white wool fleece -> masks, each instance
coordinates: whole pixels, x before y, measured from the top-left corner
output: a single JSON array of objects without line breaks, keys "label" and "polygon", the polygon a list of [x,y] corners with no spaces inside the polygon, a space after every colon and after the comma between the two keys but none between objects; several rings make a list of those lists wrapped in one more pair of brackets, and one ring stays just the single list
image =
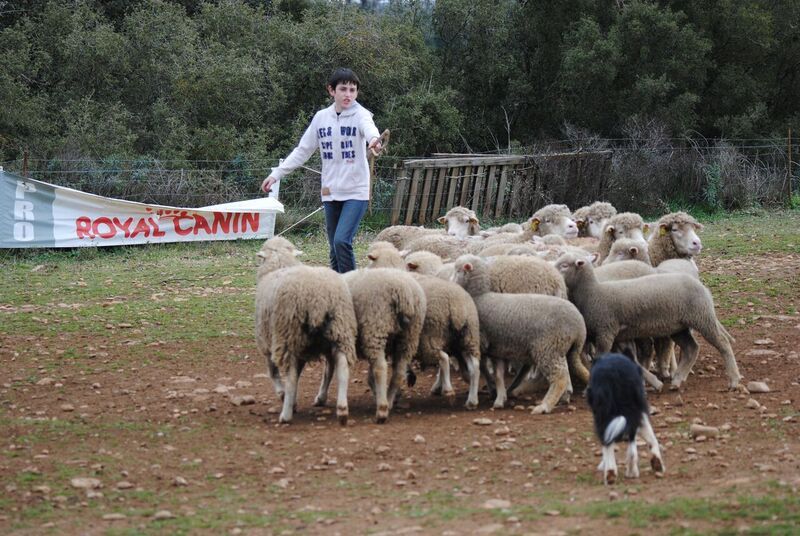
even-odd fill
[{"label": "white wool fleece", "polygon": [[351,106],[337,114],[333,105],[318,111],[297,146],[278,167],[273,168],[270,175],[279,181],[296,168],[304,164],[317,148],[319,148],[322,162],[322,201],[369,200],[369,170],[366,145],[371,139],[381,136],[372,118],[372,113],[354,101]]}]

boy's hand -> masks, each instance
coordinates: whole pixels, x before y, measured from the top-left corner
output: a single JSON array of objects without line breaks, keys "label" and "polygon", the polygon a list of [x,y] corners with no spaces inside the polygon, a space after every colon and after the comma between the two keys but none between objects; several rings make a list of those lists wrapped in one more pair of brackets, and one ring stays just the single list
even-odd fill
[{"label": "boy's hand", "polygon": [[383,148],[380,138],[376,137],[369,143],[368,147],[374,156],[379,156]]},{"label": "boy's hand", "polygon": [[277,181],[274,177],[270,176],[265,179],[262,183],[261,188],[264,193],[268,193],[270,192],[272,187]]}]

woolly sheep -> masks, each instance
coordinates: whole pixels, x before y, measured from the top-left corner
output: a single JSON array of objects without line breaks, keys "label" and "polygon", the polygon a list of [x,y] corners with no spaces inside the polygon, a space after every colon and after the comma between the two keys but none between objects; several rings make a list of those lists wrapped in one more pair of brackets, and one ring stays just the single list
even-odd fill
[{"label": "woolly sheep", "polygon": [[517,234],[522,232],[523,228],[521,224],[515,223],[508,223],[501,226],[492,227],[485,230],[482,230],[479,234],[484,237],[492,236],[501,233],[512,233]]},{"label": "woolly sheep", "polygon": [[648,241],[651,261],[654,266],[659,266],[664,260],[677,258],[684,259],[691,259],[702,251],[702,243],[696,232],[702,230],[703,226],[692,217],[684,212],[677,212],[668,214],[659,219]]},{"label": "woolly sheep", "polygon": [[419,226],[395,225],[381,230],[376,237],[375,241],[382,241],[391,243],[399,250],[403,250],[410,242],[424,235],[438,235],[440,236],[444,234],[441,229],[432,229]]},{"label": "woolly sheep", "polygon": [[447,235],[459,238],[464,238],[471,236],[478,235],[480,231],[479,221],[475,212],[467,207],[456,206],[450,209],[444,216],[440,217],[437,221],[445,226],[445,231]]},{"label": "woolly sheep", "polygon": [[348,272],[343,277],[350,290],[358,328],[356,349],[358,357],[369,362],[369,382],[376,400],[376,419],[378,423],[384,423],[395,400],[401,377],[405,374],[412,357],[416,354],[426,310],[425,296],[421,287],[410,274],[396,269],[378,268]]},{"label": "woolly sheep", "polygon": [[697,330],[723,357],[731,389],[736,388],[741,378],[731,345],[733,339],[717,319],[711,294],[701,282],[683,274],[658,274],[625,281],[599,282],[590,263],[584,258],[567,253],[556,261],[556,267],[563,275],[572,301],[584,317],[588,334],[587,340],[595,345],[596,352],[600,354],[610,350],[615,340],[624,341],[647,337],[670,337],[681,347],[682,357],[672,383],[678,388],[686,379],[698,356],[698,346],[690,330]]},{"label": "woolly sheep", "polygon": [[567,299],[566,287],[563,278],[551,264],[537,257],[525,256],[498,256],[487,260],[487,272],[489,276],[490,291],[508,294],[540,294],[554,296]]},{"label": "woolly sheep", "polygon": [[608,254],[603,261],[602,265],[613,263],[626,260],[637,260],[651,265],[648,250],[648,245],[646,241],[642,240],[626,238],[620,238],[612,243]]},{"label": "woolly sheep", "polygon": [[407,244],[406,250],[411,253],[418,251],[429,251],[445,259],[458,256],[465,246],[465,241],[461,239],[448,235],[426,235],[413,240]]},{"label": "woolly sheep", "polygon": [[604,227],[597,250],[599,255],[597,262],[602,263],[608,255],[613,242],[622,238],[628,238],[636,240],[644,241],[644,237],[645,225],[643,219],[638,214],[627,212],[620,213],[608,219]]},{"label": "woolly sheep", "polygon": [[[482,258],[472,255],[466,255],[456,259],[456,282],[466,289],[474,300],[479,314],[482,358],[494,362],[497,394],[493,407],[500,408],[504,407],[507,396],[504,377],[507,363],[514,363],[518,372],[510,387],[512,395],[522,379],[533,369],[548,382],[549,388],[542,401],[533,409],[533,413],[549,413],[562,397],[568,398],[572,390],[567,361],[580,364],[580,353],[585,341],[585,325],[578,310],[566,300],[550,296],[523,294],[501,294],[490,291],[487,263]],[[584,367],[583,376],[589,377]]]},{"label": "woolly sheep", "polygon": [[494,244],[481,249],[480,256],[489,257],[503,255],[519,255],[523,254],[532,255],[537,255],[542,249],[533,243],[518,244],[520,243],[501,243],[499,244]]},{"label": "woolly sheep", "polygon": [[405,269],[410,272],[421,274],[436,276],[438,272],[443,266],[443,260],[437,255],[427,251],[418,251],[408,254],[405,258]]},{"label": "woolly sheep", "polygon": [[368,251],[367,256],[369,263],[367,267],[371,269],[376,268],[396,268],[403,269],[405,262],[401,253],[392,243],[384,241],[378,241],[371,244]]},{"label": "woolly sheep", "polygon": [[576,238],[578,235],[578,227],[572,219],[570,209],[565,205],[550,204],[544,207],[535,212],[530,219],[530,225],[534,232],[540,236],[545,236],[549,234],[553,234],[560,235],[566,238]]},{"label": "woolly sheep", "polygon": [[436,380],[431,390],[431,394],[442,394],[449,398],[456,396],[450,380],[450,356],[455,357],[461,369],[468,374],[469,392],[465,407],[469,409],[477,409],[480,359],[480,335],[477,309],[470,295],[457,284],[428,275],[413,274],[414,278],[423,290],[426,302],[426,310],[418,348],[415,358],[422,366],[435,365],[439,366]]},{"label": "woolly sheep", "polygon": [[[261,264],[258,270],[255,303],[255,328],[257,349],[266,359],[268,374],[283,405],[279,418],[280,423],[291,423],[296,402],[298,378],[305,364],[323,354],[327,358],[328,384],[335,370],[337,377],[337,416],[341,424],[346,424],[348,417],[347,391],[350,367],[355,363],[356,320],[349,290],[339,275],[329,268],[316,268],[300,265],[294,256],[299,252],[283,238],[273,238],[266,241],[258,253]],[[327,394],[327,385],[325,391],[318,394],[315,405],[324,405]]]},{"label": "woolly sheep", "polygon": [[579,237],[590,237],[601,238],[603,228],[607,220],[617,214],[617,209],[607,202],[596,201],[590,205],[579,208],[573,213],[572,218],[575,222],[579,230]]},{"label": "woolly sheep", "polygon": [[649,446],[651,454],[650,464],[654,472],[664,473],[664,465],[659,445],[649,419],[649,411],[641,375],[641,369],[625,356],[618,354],[603,355],[593,363],[589,385],[586,392],[587,402],[592,411],[596,434],[602,444],[602,460],[598,468],[603,474],[604,485],[612,484],[616,481],[617,471],[613,443],[625,440],[629,442],[626,460],[626,478],[639,478],[638,457],[636,437],[639,433]]}]

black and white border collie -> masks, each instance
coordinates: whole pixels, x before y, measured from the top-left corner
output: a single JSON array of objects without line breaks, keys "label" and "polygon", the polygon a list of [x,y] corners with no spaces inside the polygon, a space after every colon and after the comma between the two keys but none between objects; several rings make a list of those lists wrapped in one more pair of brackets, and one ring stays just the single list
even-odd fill
[{"label": "black and white border collie", "polygon": [[628,441],[625,477],[638,479],[639,475],[636,441],[637,433],[644,439],[650,448],[651,456],[650,463],[654,472],[663,473],[665,469],[659,445],[648,417],[649,413],[641,370],[632,360],[622,354],[607,354],[595,360],[591,369],[589,385],[586,392],[587,399],[593,414],[596,433],[602,444],[602,460],[598,468],[603,474],[604,485],[613,484],[617,476],[617,468],[614,451],[614,442]]}]

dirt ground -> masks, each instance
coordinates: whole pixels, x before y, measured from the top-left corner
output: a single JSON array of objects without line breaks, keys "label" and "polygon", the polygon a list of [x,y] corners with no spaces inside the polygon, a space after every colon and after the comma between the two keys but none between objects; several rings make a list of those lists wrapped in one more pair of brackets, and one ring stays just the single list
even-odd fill
[{"label": "dirt ground", "polygon": [[[681,391],[649,392],[655,430],[664,451],[666,471],[662,477],[650,471],[646,447],[640,446],[641,477],[605,487],[596,468],[600,458],[587,404],[579,395],[549,415],[531,415],[532,400],[517,400],[514,407],[494,412],[484,392],[477,412],[463,409],[467,388],[456,376],[457,404],[428,396],[433,371],[423,372],[384,425],[375,424],[363,363],[351,375],[349,426],[340,428],[333,412],[334,386],[327,409],[311,407],[320,377],[320,365],[309,366],[302,376],[298,412],[291,426],[277,425],[279,405],[256,354],[250,333],[231,334],[212,343],[156,344],[150,349],[170,358],[148,367],[120,366],[114,359],[135,347],[136,330],[110,330],[106,338],[65,332],[56,339],[0,337],[2,422],[0,468],[4,494],[0,500],[0,532],[27,534],[129,533],[320,534],[468,534],[693,533],[750,531],[800,532],[797,493],[800,486],[800,317],[797,313],[800,255],[768,256],[723,261],[702,258],[703,273],[798,282],[788,295],[742,291],[741,298],[718,310],[721,319],[743,318],[730,327],[743,382],[760,381],[770,386],[767,393],[729,392],[720,356],[703,341],[696,369]],[[90,366],[48,367],[68,347],[80,347],[91,359]],[[694,422],[718,428],[719,436],[692,437],[688,429]],[[194,361],[197,353],[220,355],[217,361]],[[616,456],[624,473],[624,448]]]}]

